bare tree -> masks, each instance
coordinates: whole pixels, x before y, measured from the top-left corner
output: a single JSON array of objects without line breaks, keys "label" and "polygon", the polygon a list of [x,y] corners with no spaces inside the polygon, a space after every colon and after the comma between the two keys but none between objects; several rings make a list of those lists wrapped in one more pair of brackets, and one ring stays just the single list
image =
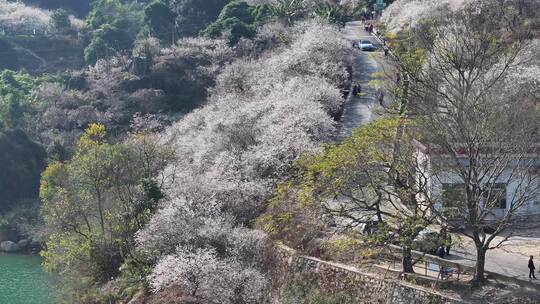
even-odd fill
[{"label": "bare tree", "polygon": [[[454,216],[463,219],[465,226],[464,235],[472,239],[476,247],[477,255],[475,283],[484,282],[484,270],[486,251],[502,244],[508,237],[499,242],[494,242],[495,238],[507,229],[517,214],[539,194],[538,165],[538,134],[539,109],[534,99],[523,97],[519,84],[513,83],[512,73],[520,71],[519,67],[530,63],[527,53],[531,36],[519,10],[511,0],[480,3],[445,16],[423,33],[417,33],[417,42],[426,52],[421,68],[412,68],[403,60],[400,68],[412,78],[410,113],[415,115],[423,141],[427,144],[431,161],[432,180],[436,190],[448,190],[443,192],[454,192]],[[457,222],[449,220],[448,214],[439,213],[441,219],[451,226]]]}]

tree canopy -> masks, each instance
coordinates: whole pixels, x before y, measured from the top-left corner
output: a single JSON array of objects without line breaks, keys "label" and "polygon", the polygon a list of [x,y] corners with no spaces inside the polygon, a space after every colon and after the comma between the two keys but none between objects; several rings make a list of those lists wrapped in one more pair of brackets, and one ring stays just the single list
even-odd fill
[{"label": "tree canopy", "polygon": [[41,171],[44,169],[46,157],[45,150],[38,144],[34,142],[21,130],[5,130],[0,132],[0,162],[2,170],[0,170],[0,189],[2,189],[2,194],[0,197],[0,212],[4,212],[16,206],[24,199],[35,200],[38,196],[38,188]]}]

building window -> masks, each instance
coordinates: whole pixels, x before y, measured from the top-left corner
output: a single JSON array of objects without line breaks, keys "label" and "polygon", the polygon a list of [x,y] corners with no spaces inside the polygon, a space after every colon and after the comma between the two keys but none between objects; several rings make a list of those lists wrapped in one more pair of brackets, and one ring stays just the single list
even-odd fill
[{"label": "building window", "polygon": [[496,209],[507,209],[506,189],[507,185],[503,183],[498,183],[489,188],[485,190],[484,195],[485,204],[490,207]]}]

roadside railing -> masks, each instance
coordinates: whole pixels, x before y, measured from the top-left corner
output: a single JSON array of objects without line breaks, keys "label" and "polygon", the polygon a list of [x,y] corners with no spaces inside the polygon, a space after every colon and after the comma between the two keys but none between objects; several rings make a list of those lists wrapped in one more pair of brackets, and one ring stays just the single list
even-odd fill
[{"label": "roadside railing", "polygon": [[[474,277],[475,271],[474,267],[421,252],[413,250],[412,249],[411,254],[413,261],[415,273],[424,275],[427,278],[431,278],[435,280],[435,284],[440,281],[453,281],[468,280]],[[388,247],[391,252],[386,261],[393,269],[401,269],[402,253],[402,247],[390,244]],[[401,276],[406,276],[407,274],[400,273]]]}]

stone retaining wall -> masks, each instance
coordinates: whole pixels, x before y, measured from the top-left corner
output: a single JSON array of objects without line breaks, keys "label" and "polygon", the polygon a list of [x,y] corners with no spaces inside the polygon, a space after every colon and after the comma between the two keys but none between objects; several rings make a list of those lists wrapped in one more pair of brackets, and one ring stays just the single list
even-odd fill
[{"label": "stone retaining wall", "polygon": [[391,279],[383,279],[372,274],[362,272],[356,268],[348,265],[324,261],[316,258],[306,256],[298,255],[291,250],[284,248],[280,248],[279,259],[286,271],[294,274],[307,273],[317,278],[319,284],[323,289],[352,291],[355,295],[359,303],[402,304],[449,304],[466,303],[459,299],[453,298],[438,292],[402,281]]}]

